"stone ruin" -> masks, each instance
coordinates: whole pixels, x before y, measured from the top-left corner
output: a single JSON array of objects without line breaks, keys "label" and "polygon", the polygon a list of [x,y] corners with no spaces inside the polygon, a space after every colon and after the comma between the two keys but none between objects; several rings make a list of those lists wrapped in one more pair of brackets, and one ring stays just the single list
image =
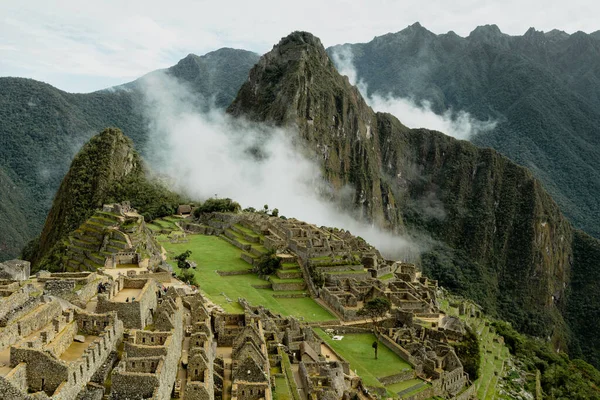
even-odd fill
[{"label": "stone ruin", "polygon": [[[104,399],[203,400],[253,400],[272,399],[281,380],[308,400],[374,399],[373,394],[351,370],[349,362],[319,337],[308,324],[276,314],[261,306],[252,306],[243,299],[237,299],[243,311],[239,313],[226,313],[184,284],[171,277],[170,271],[160,268],[140,269],[141,253],[123,248],[110,253],[110,268],[84,272],[55,273],[40,271],[34,276],[13,274],[0,281],[0,393],[14,400],[67,399],[90,400]],[[343,321],[358,324],[334,326],[336,331],[353,330],[370,333],[369,324],[361,322],[357,311],[370,299],[385,296],[393,306],[378,335],[380,342],[412,366],[412,370],[388,378],[398,381],[419,377],[431,385],[424,394],[468,399],[473,387],[450,343],[460,340],[465,329],[459,320],[440,313],[437,302],[437,283],[421,276],[414,265],[385,259],[367,243],[345,231],[262,215],[220,215],[202,225],[207,230],[218,234],[234,224],[243,227],[236,233],[257,232],[247,238],[275,251],[290,268],[279,275],[280,281],[306,279],[306,288]],[[118,224],[133,221],[133,225],[118,231],[127,235],[137,232],[135,211],[125,205],[105,207],[106,215],[97,217]],[[464,304],[461,313],[472,315],[478,311],[476,306]],[[315,285],[313,276],[324,276],[323,285]],[[132,265],[123,273],[114,267],[121,264]],[[112,242],[103,240],[107,250]]]},{"label": "stone ruin", "polygon": [[29,279],[30,273],[30,262],[22,260],[15,259],[7,261],[0,262],[0,279],[5,280],[25,280]]}]

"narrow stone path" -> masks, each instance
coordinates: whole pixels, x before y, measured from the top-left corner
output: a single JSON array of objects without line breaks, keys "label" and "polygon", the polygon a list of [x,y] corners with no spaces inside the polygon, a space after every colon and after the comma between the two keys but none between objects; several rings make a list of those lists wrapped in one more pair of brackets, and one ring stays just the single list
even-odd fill
[{"label": "narrow stone path", "polygon": [[299,365],[297,364],[292,364],[291,367],[294,379],[298,388],[298,392],[302,400],[307,400],[308,396],[306,392],[306,389],[302,383],[299,372]]}]

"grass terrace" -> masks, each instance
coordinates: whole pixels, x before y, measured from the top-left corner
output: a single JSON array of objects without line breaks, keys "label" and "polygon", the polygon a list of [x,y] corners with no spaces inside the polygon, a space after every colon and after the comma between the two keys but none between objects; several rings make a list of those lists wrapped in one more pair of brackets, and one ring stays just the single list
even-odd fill
[{"label": "grass terrace", "polygon": [[410,365],[381,343],[379,343],[378,352],[378,359],[375,360],[372,344],[376,339],[374,335],[370,333],[362,334],[346,334],[341,341],[333,340],[326,332],[319,328],[314,331],[340,355],[346,359],[350,364],[350,368],[358,374],[367,386],[382,387],[386,388],[389,396],[396,397],[398,392],[414,386],[420,383],[420,380],[411,380],[406,382],[416,381],[404,387],[401,385],[403,382],[385,387],[381,382],[378,379],[412,369]]},{"label": "grass terrace", "polygon": [[[216,271],[247,271],[252,267],[240,258],[242,251],[217,236],[187,235],[188,243],[171,243],[166,236],[162,235],[157,238],[168,252],[170,262],[174,267],[175,272],[180,272],[171,258],[189,249],[192,253],[189,259],[197,263],[197,267],[194,271],[201,290],[214,302],[224,308],[226,312],[241,312],[242,308],[237,302],[238,298],[243,297],[253,305],[262,305],[270,309],[274,312],[303,319],[310,322],[332,320],[337,319],[309,297],[285,298],[278,297],[289,293],[285,291],[274,292],[271,288],[256,288],[251,285],[261,286],[270,285],[267,281],[260,279],[256,274],[250,273],[240,275],[220,276]],[[304,292],[290,291],[289,294],[298,294]]]}]

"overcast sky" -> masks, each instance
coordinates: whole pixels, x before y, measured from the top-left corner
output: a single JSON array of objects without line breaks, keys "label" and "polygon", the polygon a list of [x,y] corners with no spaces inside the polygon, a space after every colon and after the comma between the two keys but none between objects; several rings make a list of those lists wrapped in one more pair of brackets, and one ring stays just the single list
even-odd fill
[{"label": "overcast sky", "polygon": [[396,1],[386,0],[352,1],[335,0],[267,1],[117,0],[84,1],[80,0],[0,0],[0,76],[15,76],[28,77],[47,82],[61,89],[73,92],[88,92],[130,81],[150,71],[171,66],[191,52],[200,55],[222,47],[242,48],[260,53],[266,52],[282,37],[294,30],[307,30],[320,37],[325,46],[348,42],[368,42],[375,36],[398,31],[417,21],[435,33],[445,33],[452,30],[464,37],[478,25],[496,23],[504,33],[521,35],[530,27],[546,31],[556,28],[571,33],[577,31],[592,32],[600,29],[600,0],[512,0],[496,1],[464,0]]}]

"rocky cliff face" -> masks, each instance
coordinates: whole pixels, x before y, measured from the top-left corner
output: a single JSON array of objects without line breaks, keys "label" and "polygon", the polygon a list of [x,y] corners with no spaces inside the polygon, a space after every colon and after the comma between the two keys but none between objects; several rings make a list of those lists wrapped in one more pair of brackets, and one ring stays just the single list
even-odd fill
[{"label": "rocky cliff face", "polygon": [[455,140],[438,132],[408,129],[391,115],[373,112],[347,78],[339,75],[318,39],[306,32],[295,32],[282,40],[258,62],[228,110],[231,114],[283,126],[294,127],[307,145],[317,156],[327,180],[338,190],[349,184],[355,188],[354,205],[368,221],[394,231],[428,232],[438,243],[423,256],[425,269],[445,284],[474,297],[491,311],[511,320],[524,330],[539,335],[553,335],[557,342],[565,342],[565,329],[561,312],[564,306],[564,288],[569,282],[572,230],[555,203],[529,171],[490,149],[480,149],[467,142]]},{"label": "rocky cliff face", "polygon": [[531,28],[522,36],[507,36],[495,25],[478,26],[468,37],[460,37],[452,32],[436,35],[417,23],[399,32],[380,36],[367,43],[338,45],[328,49],[330,54],[340,51],[352,53],[358,79],[368,86],[369,95],[375,93],[429,102],[438,115],[450,110],[467,112],[483,122],[489,119],[498,122],[494,130],[473,136],[470,140],[478,146],[493,148],[532,171],[574,225],[600,239],[600,204],[597,200],[600,190],[600,45],[597,34],[588,35],[582,32],[570,34],[560,31],[541,32]]}]

